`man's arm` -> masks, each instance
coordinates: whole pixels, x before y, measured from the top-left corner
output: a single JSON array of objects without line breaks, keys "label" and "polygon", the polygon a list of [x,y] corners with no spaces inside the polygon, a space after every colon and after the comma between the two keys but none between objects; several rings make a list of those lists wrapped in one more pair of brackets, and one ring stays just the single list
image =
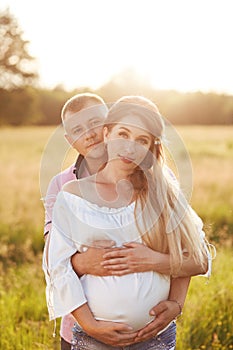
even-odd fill
[{"label": "man's arm", "polygon": [[115,242],[110,240],[101,240],[93,242],[92,246],[82,253],[77,253],[72,256],[71,261],[73,268],[78,276],[79,277],[85,274],[90,274],[98,276],[110,276],[110,272],[100,264],[104,261],[103,257],[107,250],[115,245]]},{"label": "man's arm", "polygon": [[[102,266],[109,270],[114,275],[120,276],[128,273],[150,271],[155,271],[162,274],[171,275],[170,259],[169,254],[163,254],[152,249],[142,244],[133,242],[124,244],[124,248],[120,248],[109,250],[104,256],[104,262],[102,262]],[[187,257],[185,253],[184,254],[183,264],[175,277],[184,277],[205,274],[210,278],[211,272],[212,258],[208,242],[205,241],[205,233],[203,230],[203,222],[191,207],[188,207],[193,218],[194,223],[199,234],[199,238],[205,249],[205,260],[204,267],[194,261],[193,257]]]},{"label": "man's arm", "polygon": [[[140,243],[131,243],[125,244],[125,248],[110,248],[115,244],[111,241],[106,241],[104,248],[99,246],[98,248],[93,246],[83,253],[73,255],[72,260],[72,264],[75,271],[80,278],[84,274],[90,273],[94,275],[102,276],[115,275],[120,276],[131,273],[138,272],[154,271],[162,274],[169,275],[171,274],[170,259],[169,254],[165,254],[155,251]],[[180,270],[176,277],[182,277],[193,276],[206,273],[210,262],[206,254],[206,259],[205,270],[200,265],[196,264],[193,258],[185,258]]]},{"label": "man's arm", "polygon": [[[109,274],[116,275],[120,276],[129,273],[150,271],[154,271],[163,274],[167,275],[171,275],[170,257],[169,254],[165,254],[155,251],[141,243],[128,243],[123,246],[126,248],[114,248],[107,251],[103,256],[104,260],[101,264],[105,269],[109,271]],[[194,259],[185,257],[181,268],[176,277],[182,277],[193,276],[201,274],[205,274],[208,268],[208,257],[206,253],[206,262],[204,270],[200,265],[195,263]]]}]

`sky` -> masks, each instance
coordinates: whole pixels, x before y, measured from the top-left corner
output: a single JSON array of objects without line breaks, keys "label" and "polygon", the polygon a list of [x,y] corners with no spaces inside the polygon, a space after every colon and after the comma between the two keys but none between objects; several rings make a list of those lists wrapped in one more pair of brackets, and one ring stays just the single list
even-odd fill
[{"label": "sky", "polygon": [[24,33],[24,39],[29,40],[29,51],[36,59],[41,86],[51,88],[61,84],[64,88],[69,89],[87,86],[96,89],[107,82],[114,76],[127,69],[132,69],[143,79],[157,89],[174,89],[180,91],[197,91],[233,94],[233,46],[232,42],[233,28],[232,14],[233,10],[233,0],[65,0],[0,0],[0,11],[8,7],[10,11],[17,19],[20,26]]}]

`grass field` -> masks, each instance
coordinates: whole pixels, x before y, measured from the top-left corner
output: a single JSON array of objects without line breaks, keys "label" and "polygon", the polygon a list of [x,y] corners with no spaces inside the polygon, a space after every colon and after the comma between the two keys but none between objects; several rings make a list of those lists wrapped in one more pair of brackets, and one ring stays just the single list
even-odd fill
[{"label": "grass field", "polygon": [[[0,162],[1,166],[0,179],[1,184],[0,193],[0,349],[11,350],[59,349],[59,337],[53,338],[53,323],[48,321],[44,292],[45,285],[41,265],[41,254],[43,247],[43,204],[40,199],[44,194],[44,189],[51,176],[65,167],[74,159],[74,152],[64,151],[66,143],[57,141],[62,137],[60,129],[48,127],[27,127],[23,128],[0,128]],[[232,271],[233,261],[233,217],[232,213],[233,203],[233,127],[204,127],[195,126],[177,128],[191,157],[193,170],[193,188],[191,204],[204,221],[207,237],[216,244],[218,253],[213,265],[213,274],[208,284],[204,277],[196,277],[192,280],[183,315],[178,322],[177,350],[222,349],[233,349],[233,275]],[[183,152],[179,156],[182,161]]]}]

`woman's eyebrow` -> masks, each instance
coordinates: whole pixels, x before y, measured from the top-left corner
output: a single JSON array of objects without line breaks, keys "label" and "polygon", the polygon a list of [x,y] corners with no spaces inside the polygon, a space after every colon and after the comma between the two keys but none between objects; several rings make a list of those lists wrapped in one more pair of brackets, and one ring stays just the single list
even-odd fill
[{"label": "woman's eyebrow", "polygon": [[127,128],[122,126],[123,127],[118,128],[121,129],[123,129],[130,133],[132,132]]},{"label": "woman's eyebrow", "polygon": [[148,139],[152,138],[148,135],[142,134],[140,135],[138,135],[138,137],[142,137]]},{"label": "woman's eyebrow", "polygon": [[[148,135],[142,134],[137,136],[138,137],[142,137],[147,139],[150,140],[150,137]],[[131,132],[128,128],[121,126],[123,127],[118,128],[120,129],[118,130],[123,129],[128,132],[131,133]]]}]

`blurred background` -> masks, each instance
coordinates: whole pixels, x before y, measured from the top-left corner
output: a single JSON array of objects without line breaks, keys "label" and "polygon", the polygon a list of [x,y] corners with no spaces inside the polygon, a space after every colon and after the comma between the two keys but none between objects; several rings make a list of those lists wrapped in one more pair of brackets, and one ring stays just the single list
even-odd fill
[{"label": "blurred background", "polygon": [[[5,350],[59,349],[59,336],[52,338],[53,324],[49,322],[45,300],[45,285],[41,267],[41,256],[44,244],[43,235],[44,216],[40,190],[40,179],[41,165],[46,148],[56,133],[62,139],[62,129],[58,131],[61,109],[65,101],[74,94],[88,91],[96,93],[109,103],[124,95],[138,94],[149,98],[157,104],[163,116],[173,125],[183,142],[192,162],[192,182],[193,190],[190,200],[191,204],[203,221],[207,238],[217,247],[217,256],[213,263],[213,274],[209,281],[202,277],[193,277],[182,317],[178,322],[177,349],[233,349],[233,275],[232,271],[233,257],[233,178],[233,57],[232,38],[233,28],[232,15],[233,5],[231,0],[189,0],[116,0],[75,0],[57,1],[1,0],[0,7],[0,246],[0,348]],[[63,164],[64,168],[73,162],[76,155],[71,151],[66,154]],[[181,151],[178,155],[182,161],[184,155]],[[60,147],[66,147],[62,140]]]},{"label": "blurred background", "polygon": [[1,0],[0,7],[1,12],[0,23],[1,27],[0,38],[1,42],[0,75],[1,101],[0,124],[17,125],[51,125],[60,123],[60,109],[65,99],[75,93],[85,90],[95,91],[105,98],[106,102],[111,102],[124,94],[142,94],[156,101],[164,115],[174,124],[230,125],[233,121],[232,113],[233,75],[232,65],[233,53],[231,38],[233,26],[231,18],[232,10],[231,1],[192,1],[126,0],[113,1],[101,0],[97,1],[91,0],[83,1],[72,0],[55,2],[53,1]]}]

